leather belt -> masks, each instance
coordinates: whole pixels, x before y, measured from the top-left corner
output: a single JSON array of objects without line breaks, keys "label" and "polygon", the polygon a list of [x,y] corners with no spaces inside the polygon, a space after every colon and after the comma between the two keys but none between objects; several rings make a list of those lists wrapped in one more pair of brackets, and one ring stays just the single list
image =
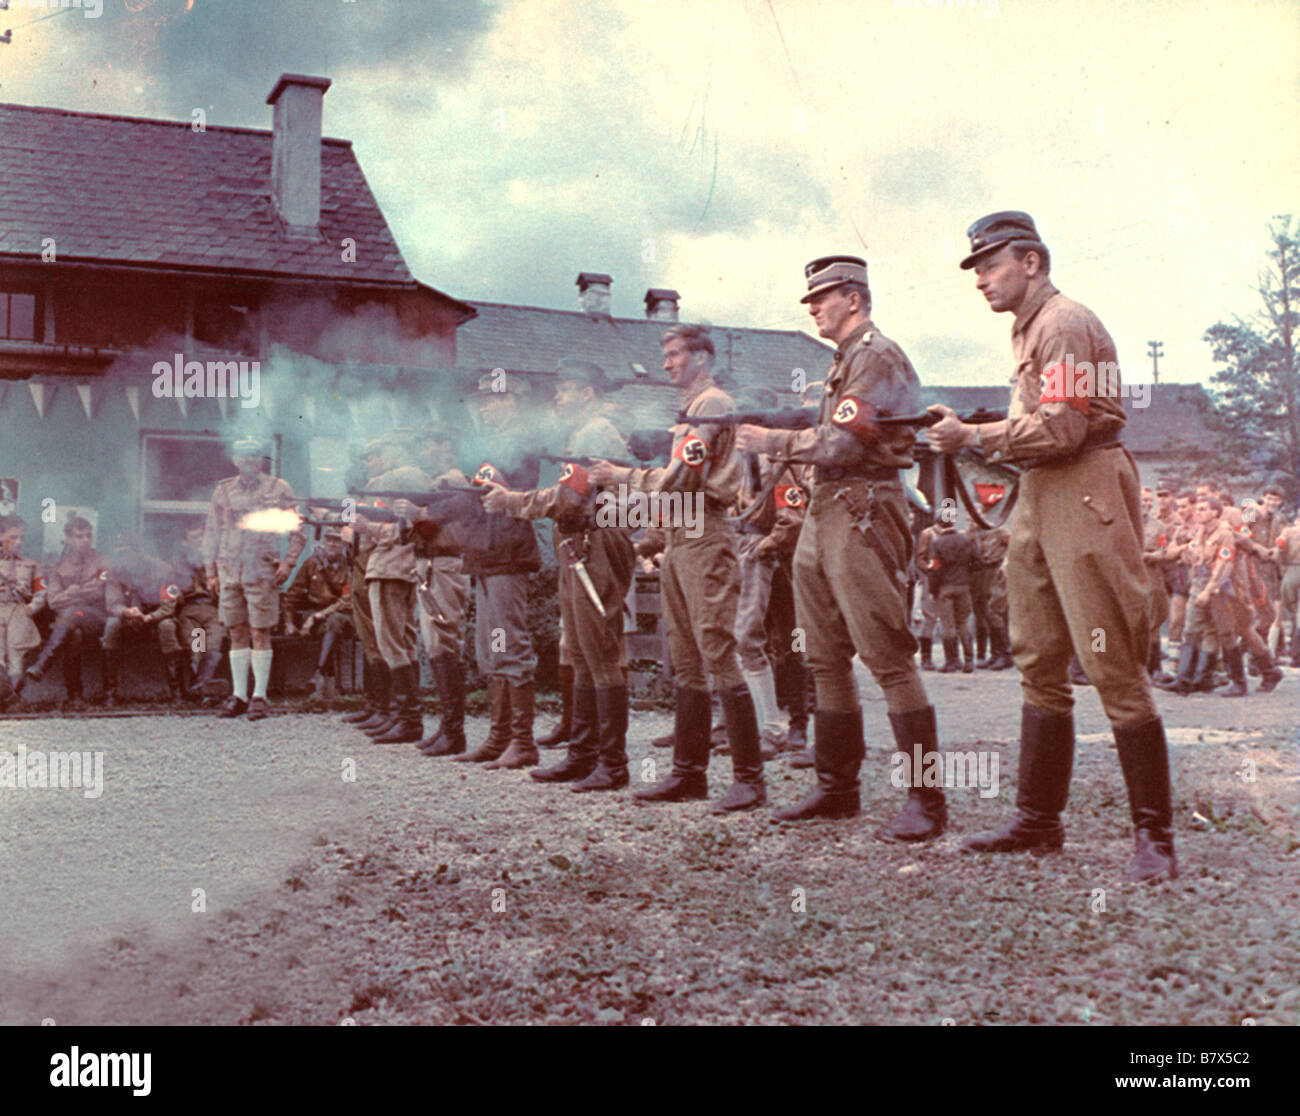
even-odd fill
[{"label": "leather belt", "polygon": [[1027,471],[1047,466],[1060,464],[1066,462],[1083,453],[1096,449],[1123,447],[1123,440],[1113,435],[1100,436],[1095,439],[1088,437],[1073,454],[1067,456],[1048,458],[1032,459],[1015,463],[1020,470]]}]

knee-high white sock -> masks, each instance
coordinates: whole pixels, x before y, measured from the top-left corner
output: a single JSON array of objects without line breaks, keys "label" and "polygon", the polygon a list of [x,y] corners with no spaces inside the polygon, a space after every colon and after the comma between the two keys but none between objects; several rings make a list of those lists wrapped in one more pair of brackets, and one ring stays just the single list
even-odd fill
[{"label": "knee-high white sock", "polygon": [[752,698],[760,731],[765,734],[778,734],[786,730],[780,718],[778,701],[776,696],[774,675],[769,665],[757,671],[744,670],[743,674]]},{"label": "knee-high white sock", "polygon": [[267,687],[271,670],[273,651],[269,649],[260,650],[254,649],[251,653],[251,661],[254,684],[253,697],[265,699],[267,695]]},{"label": "knee-high white sock", "polygon": [[248,670],[251,652],[249,648],[237,649],[232,648],[229,655],[233,692],[233,696],[246,702],[248,698]]}]

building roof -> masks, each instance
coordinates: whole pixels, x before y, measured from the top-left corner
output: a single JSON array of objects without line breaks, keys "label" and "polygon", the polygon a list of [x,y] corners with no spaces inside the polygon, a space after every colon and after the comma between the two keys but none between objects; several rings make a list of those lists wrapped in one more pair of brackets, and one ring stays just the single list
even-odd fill
[{"label": "building roof", "polygon": [[[552,374],[561,358],[595,361],[616,382],[634,381],[667,384],[659,341],[671,323],[660,320],[621,318],[570,311],[497,303],[470,301],[478,316],[457,331],[457,366],[466,369],[505,368],[510,371]],[[715,326],[710,328],[717,353],[714,372],[739,384],[762,384],[784,394],[791,391],[793,370],[803,368],[807,380],[821,380],[835,350],[802,332]],[[636,371],[634,363],[646,371],[644,377]]]},{"label": "building roof", "polygon": [[[348,141],[323,138],[320,237],[304,238],[287,236],[271,204],[272,131],[210,125],[196,133],[187,121],[165,121],[0,103],[0,254],[39,259],[44,238],[54,237],[59,261],[202,269],[208,271],[411,285],[414,281]],[[343,263],[340,244],[348,236],[356,241],[356,262]]]}]

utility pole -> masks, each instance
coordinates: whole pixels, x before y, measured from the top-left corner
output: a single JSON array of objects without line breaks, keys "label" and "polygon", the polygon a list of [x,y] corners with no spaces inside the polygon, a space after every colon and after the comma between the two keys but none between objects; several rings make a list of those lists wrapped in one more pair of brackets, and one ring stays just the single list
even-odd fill
[{"label": "utility pole", "polygon": [[1148,354],[1151,358],[1153,362],[1153,384],[1158,383],[1158,360],[1163,354],[1163,347],[1162,342],[1153,340],[1148,342]]}]

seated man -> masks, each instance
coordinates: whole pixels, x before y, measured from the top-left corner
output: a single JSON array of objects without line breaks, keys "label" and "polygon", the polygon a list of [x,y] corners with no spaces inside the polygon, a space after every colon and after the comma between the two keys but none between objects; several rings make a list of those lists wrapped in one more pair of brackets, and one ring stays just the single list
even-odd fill
[{"label": "seated man", "polygon": [[18,515],[0,515],[0,661],[0,711],[21,689],[23,681],[23,661],[27,653],[40,645],[40,635],[32,619],[45,609],[46,596],[39,563],[20,554],[28,527]]},{"label": "seated man", "polygon": [[121,666],[126,642],[153,643],[155,627],[161,618],[160,605],[171,592],[170,571],[165,564],[145,552],[142,541],[137,535],[124,534],[118,536],[111,560],[105,594],[107,618],[101,643],[104,651],[105,704],[110,707],[117,706]]},{"label": "seated man", "polygon": [[81,656],[86,641],[100,638],[106,621],[105,589],[109,574],[104,559],[93,547],[93,527],[84,517],[73,516],[64,527],[65,543],[60,559],[52,568],[47,579],[47,604],[55,614],[55,622],[49,638],[36,661],[24,674],[28,678],[39,682],[61,649],[67,702],[74,705],[82,700]]},{"label": "seated man", "polygon": [[355,638],[350,587],[350,569],[340,529],[327,529],[322,543],[303,563],[284,597],[284,632],[286,636],[311,636],[318,626],[323,633],[316,669],[312,679],[315,699],[337,697],[334,660],[334,649],[339,638]]},{"label": "seated man", "polygon": [[[226,631],[218,616],[218,603],[207,584],[202,550],[203,524],[198,524],[188,529],[171,562],[171,581],[158,611],[158,640],[166,665],[169,689],[174,700],[188,695],[196,701],[201,693],[222,692],[226,684],[213,678],[221,662],[221,650]],[[187,665],[197,670],[192,686],[187,686]]]}]

